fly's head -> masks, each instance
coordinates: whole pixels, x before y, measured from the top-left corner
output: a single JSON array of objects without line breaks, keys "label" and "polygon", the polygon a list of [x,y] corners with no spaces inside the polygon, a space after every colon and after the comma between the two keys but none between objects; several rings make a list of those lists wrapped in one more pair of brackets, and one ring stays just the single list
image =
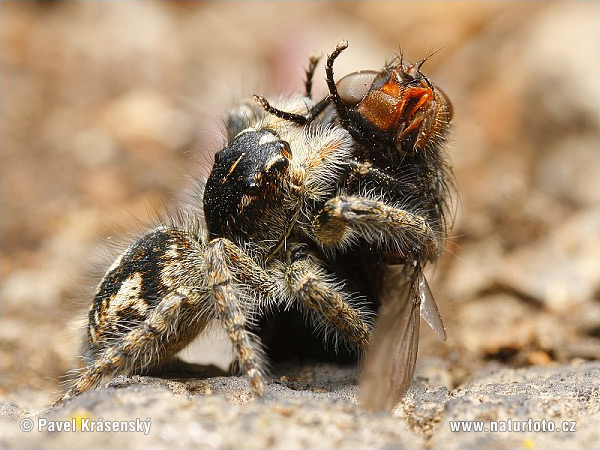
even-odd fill
[{"label": "fly's head", "polygon": [[360,71],[349,74],[340,79],[337,83],[333,83],[333,61],[347,47],[343,45],[338,47],[328,62],[328,83],[331,96],[337,112],[344,126],[348,128],[356,140],[366,147],[383,147],[396,150],[402,157],[420,152],[436,151],[445,140],[453,114],[451,102],[442,90],[430,82],[420,69],[425,60],[414,64],[405,64],[401,57],[389,64],[381,71]]}]

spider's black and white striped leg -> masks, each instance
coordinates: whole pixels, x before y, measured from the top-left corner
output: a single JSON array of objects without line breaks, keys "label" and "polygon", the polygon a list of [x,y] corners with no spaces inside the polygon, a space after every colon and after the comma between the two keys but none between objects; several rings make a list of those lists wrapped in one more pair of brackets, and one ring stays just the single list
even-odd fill
[{"label": "spider's black and white striped leg", "polygon": [[234,279],[234,272],[236,278],[249,285],[257,295],[273,293],[273,283],[267,274],[245,252],[230,241],[223,238],[216,238],[208,244],[206,261],[208,282],[215,302],[216,314],[224,326],[234,347],[234,353],[241,367],[249,378],[254,393],[260,397],[264,392],[264,373],[266,369],[263,352],[258,339],[248,328],[254,318],[258,317],[263,311],[260,300],[256,298],[256,305],[242,305],[244,293],[237,290],[238,286]]}]

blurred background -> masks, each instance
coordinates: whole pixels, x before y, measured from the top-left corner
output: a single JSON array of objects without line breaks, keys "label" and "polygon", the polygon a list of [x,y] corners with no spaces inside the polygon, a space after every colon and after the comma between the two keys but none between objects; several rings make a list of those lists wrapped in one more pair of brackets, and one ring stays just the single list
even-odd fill
[{"label": "blurred background", "polygon": [[[76,323],[84,317],[98,279],[88,276],[107,267],[106,247],[122,236],[135,236],[166,206],[185,200],[194,178],[205,176],[212,163],[212,154],[223,145],[223,120],[229,107],[256,92],[269,96],[301,91],[308,55],[331,52],[338,40],[349,40],[350,48],[335,62],[338,76],[362,69],[378,69],[402,49],[407,59],[416,61],[435,51],[422,70],[451,97],[456,112],[448,151],[455,174],[457,214],[444,257],[428,277],[449,332],[444,344],[423,324],[418,374],[454,388],[480,368],[492,365],[549,365],[599,357],[600,310],[599,119],[599,4],[591,2],[132,2],[14,1],[0,4],[1,160],[1,237],[0,398],[38,408],[60,393],[59,377],[77,364],[80,337]],[[323,66],[317,70],[315,98],[326,94]],[[216,358],[228,343],[217,337]]]}]

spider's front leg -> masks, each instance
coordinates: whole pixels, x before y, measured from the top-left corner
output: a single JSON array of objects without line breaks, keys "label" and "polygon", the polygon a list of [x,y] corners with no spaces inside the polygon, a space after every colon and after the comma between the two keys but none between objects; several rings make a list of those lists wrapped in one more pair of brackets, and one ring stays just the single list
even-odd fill
[{"label": "spider's front leg", "polygon": [[[256,313],[262,313],[267,307],[268,303],[276,294],[273,283],[267,273],[259,266],[241,249],[230,241],[224,238],[216,238],[208,244],[206,261],[208,282],[214,299],[217,316],[224,326],[234,347],[234,352],[240,364],[249,378],[253,390],[256,395],[261,396],[264,392],[264,356],[257,337],[246,328],[258,318]],[[243,304],[244,293],[239,291],[240,284],[248,286],[255,295],[255,304]]]},{"label": "spider's front leg", "polygon": [[[370,313],[359,308],[342,289],[341,283],[333,282],[304,244],[290,243],[283,259],[267,264],[267,272],[263,269],[239,247],[227,239],[217,238],[209,243],[206,260],[208,279],[215,301],[217,315],[226,328],[240,363],[249,378],[255,394],[261,395],[264,390],[262,353],[257,337],[246,329],[259,318],[257,313],[264,314],[273,306],[281,306],[291,300],[310,313],[317,325],[346,341],[351,347],[364,350],[367,346],[371,329]],[[248,297],[238,290],[243,286],[250,293],[254,304],[240,303],[240,299]]]},{"label": "spider's front leg", "polygon": [[333,334],[336,338],[340,337],[351,347],[360,351],[365,350],[368,344],[371,330],[371,312],[359,308],[342,289],[341,283],[334,281],[318,263],[317,259],[310,253],[304,244],[292,244],[287,252],[286,263],[282,275],[289,295],[298,303],[300,307],[308,311],[316,322],[317,328],[322,327],[325,331]]},{"label": "spider's front leg", "polygon": [[426,218],[418,214],[390,205],[383,201],[353,196],[338,196],[327,201],[322,209],[313,219],[311,226],[315,240],[325,248],[344,248],[360,237],[370,243],[386,247],[389,250],[405,255],[418,254],[423,255],[425,260],[434,260],[438,257],[441,250],[441,235],[428,222]]}]

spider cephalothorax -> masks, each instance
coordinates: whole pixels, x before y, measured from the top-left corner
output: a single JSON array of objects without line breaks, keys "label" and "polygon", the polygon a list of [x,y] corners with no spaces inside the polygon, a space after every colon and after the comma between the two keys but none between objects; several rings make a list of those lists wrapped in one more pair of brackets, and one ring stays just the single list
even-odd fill
[{"label": "spider cephalothorax", "polygon": [[236,242],[243,242],[249,239],[268,240],[285,232],[288,227],[285,211],[281,211],[284,201],[285,191],[288,186],[286,176],[292,155],[289,144],[270,131],[249,129],[239,134],[229,145],[215,154],[215,163],[206,184],[204,198],[204,212],[210,237],[226,236]]}]

